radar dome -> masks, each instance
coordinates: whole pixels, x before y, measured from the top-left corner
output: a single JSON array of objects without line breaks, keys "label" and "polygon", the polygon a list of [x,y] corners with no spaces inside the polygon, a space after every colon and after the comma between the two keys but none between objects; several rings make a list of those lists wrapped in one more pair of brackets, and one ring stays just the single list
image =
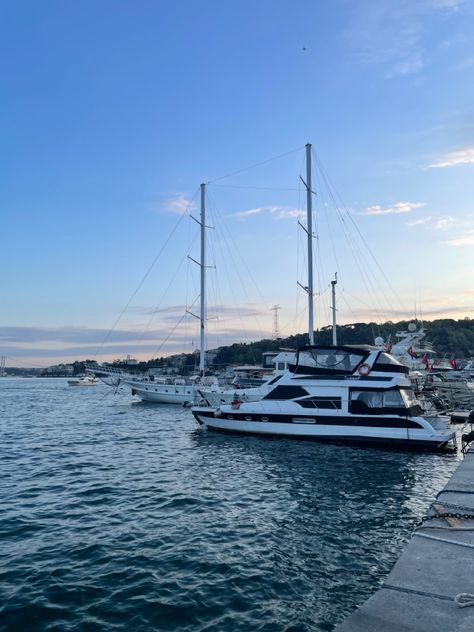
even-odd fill
[{"label": "radar dome", "polygon": [[382,337],[379,336],[375,338],[375,342],[374,340],[376,346],[382,346],[384,343],[384,341]]},{"label": "radar dome", "polygon": [[417,331],[416,330],[416,324],[414,323],[410,323],[408,326],[408,331],[413,332]]}]

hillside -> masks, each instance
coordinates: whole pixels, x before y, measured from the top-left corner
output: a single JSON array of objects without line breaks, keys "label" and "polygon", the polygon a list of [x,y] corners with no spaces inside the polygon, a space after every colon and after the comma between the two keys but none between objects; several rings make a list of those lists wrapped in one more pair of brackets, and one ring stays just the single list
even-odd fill
[{"label": "hillside", "polygon": [[[460,320],[448,319],[441,319],[422,323],[426,328],[429,340],[439,356],[454,356],[458,358],[469,358],[474,356],[474,319],[465,318]],[[265,339],[250,343],[237,343],[217,349],[213,360],[210,364],[210,368],[218,368],[229,365],[242,364],[259,364],[265,351],[276,351],[282,348],[294,349],[307,343],[307,334],[298,334],[289,337],[276,340],[272,339]],[[397,322],[388,321],[382,325],[374,323],[354,323],[337,327],[339,344],[372,344],[377,336],[381,336],[386,340],[390,334],[394,341],[396,332],[406,329],[410,321],[405,320]],[[155,366],[176,366],[177,360],[184,371],[193,371],[195,363],[195,354],[182,354],[178,356],[164,357],[141,364],[136,368],[142,370]],[[316,344],[332,344],[332,331],[329,326],[316,332]]]}]

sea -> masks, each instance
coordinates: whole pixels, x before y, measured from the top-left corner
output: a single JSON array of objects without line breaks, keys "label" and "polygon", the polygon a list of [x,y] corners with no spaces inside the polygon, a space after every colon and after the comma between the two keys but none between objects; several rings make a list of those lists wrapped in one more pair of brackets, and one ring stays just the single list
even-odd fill
[{"label": "sea", "polygon": [[1,379],[0,384],[0,630],[11,632],[82,631],[277,632],[330,631],[378,588],[401,552],[414,527],[457,466],[460,456],[349,446],[293,440],[224,435],[198,428],[188,407],[139,403],[130,393],[101,385],[90,387],[69,387],[65,379]]}]

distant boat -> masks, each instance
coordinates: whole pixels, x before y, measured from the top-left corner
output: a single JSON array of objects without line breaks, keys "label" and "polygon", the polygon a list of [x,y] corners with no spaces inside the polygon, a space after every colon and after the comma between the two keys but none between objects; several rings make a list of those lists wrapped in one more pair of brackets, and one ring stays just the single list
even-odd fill
[{"label": "distant boat", "polygon": [[68,385],[71,386],[93,386],[98,384],[99,380],[95,376],[89,375],[87,375],[82,377],[68,380]]}]

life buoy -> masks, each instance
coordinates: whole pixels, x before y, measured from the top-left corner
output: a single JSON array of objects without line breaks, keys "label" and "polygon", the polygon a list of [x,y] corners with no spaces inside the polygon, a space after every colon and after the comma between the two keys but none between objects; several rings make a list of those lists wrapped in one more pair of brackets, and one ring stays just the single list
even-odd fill
[{"label": "life buoy", "polygon": [[367,376],[371,371],[371,366],[367,363],[362,363],[358,368],[358,372],[360,376]]}]

